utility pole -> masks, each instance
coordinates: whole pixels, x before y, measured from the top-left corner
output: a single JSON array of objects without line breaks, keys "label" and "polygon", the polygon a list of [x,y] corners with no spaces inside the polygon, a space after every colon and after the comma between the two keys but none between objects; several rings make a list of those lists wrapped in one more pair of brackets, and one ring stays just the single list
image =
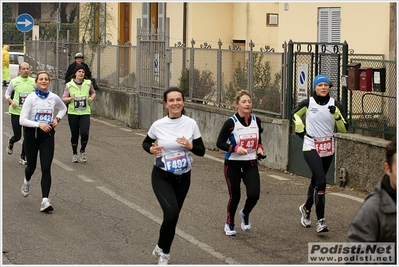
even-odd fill
[{"label": "utility pole", "polygon": [[59,75],[59,33],[61,25],[61,19],[60,15],[61,11],[61,3],[59,3],[59,6],[57,10],[57,24],[56,47],[56,77],[58,81]]}]

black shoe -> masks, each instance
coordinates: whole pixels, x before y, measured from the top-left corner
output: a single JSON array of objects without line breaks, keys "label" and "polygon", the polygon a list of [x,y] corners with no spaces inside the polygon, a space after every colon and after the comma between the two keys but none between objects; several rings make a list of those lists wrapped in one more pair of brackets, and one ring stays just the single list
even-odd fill
[{"label": "black shoe", "polygon": [[13,144],[11,142],[11,137],[8,141],[8,145],[6,149],[6,151],[10,156],[13,152]]}]

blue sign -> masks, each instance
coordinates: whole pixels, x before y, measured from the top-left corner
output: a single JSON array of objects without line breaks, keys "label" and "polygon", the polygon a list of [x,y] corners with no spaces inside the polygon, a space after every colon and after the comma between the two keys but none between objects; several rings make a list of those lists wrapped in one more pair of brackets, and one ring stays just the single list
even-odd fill
[{"label": "blue sign", "polygon": [[24,32],[28,32],[33,29],[34,24],[34,20],[32,16],[26,13],[22,13],[24,14],[19,15],[16,20],[16,26],[19,31]]}]

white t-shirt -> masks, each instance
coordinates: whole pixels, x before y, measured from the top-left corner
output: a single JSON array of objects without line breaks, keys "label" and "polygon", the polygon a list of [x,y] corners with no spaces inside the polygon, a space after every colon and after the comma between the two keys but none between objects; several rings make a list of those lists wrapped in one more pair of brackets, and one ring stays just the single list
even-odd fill
[{"label": "white t-shirt", "polygon": [[[154,164],[162,169],[179,175],[189,171],[193,160],[191,156],[191,152],[187,149],[182,147],[176,140],[176,139],[184,136],[191,144],[194,139],[199,139],[201,135],[196,121],[184,115],[183,114],[180,118],[172,119],[167,116],[154,122],[151,126],[148,132],[148,136],[152,139],[157,140],[158,146],[163,146],[162,155],[155,158]],[[159,166],[159,159],[163,162],[165,166]]]},{"label": "white t-shirt", "polygon": [[[59,96],[51,92],[49,94],[45,99],[38,97],[34,91],[26,97],[26,98],[20,114],[20,125],[28,127],[38,127],[40,123],[45,123],[50,124],[55,117],[62,119],[65,114],[66,114],[67,110],[66,106],[63,102]],[[58,114],[54,117],[54,107],[58,108]]]}]

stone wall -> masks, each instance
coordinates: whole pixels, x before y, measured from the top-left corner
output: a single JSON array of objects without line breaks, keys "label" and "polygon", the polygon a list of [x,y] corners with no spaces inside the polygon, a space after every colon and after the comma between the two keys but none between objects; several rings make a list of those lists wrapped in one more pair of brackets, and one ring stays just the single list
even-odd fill
[{"label": "stone wall", "polygon": [[[335,180],[339,185],[340,168],[345,168],[347,175],[347,182],[346,187],[352,187],[358,190],[372,191],[384,174],[383,165],[385,158],[385,148],[389,141],[373,137],[367,137],[356,134],[343,134],[337,133],[335,141],[336,147],[336,161]],[[137,93],[105,88],[101,88],[97,93],[97,96],[92,107],[93,114],[123,122],[133,128],[139,128],[138,98]],[[267,158],[259,163],[270,168],[286,171],[288,166],[289,132],[289,121],[284,119],[276,119],[264,116],[260,116],[264,130],[262,134],[263,143],[267,154]],[[221,108],[188,102],[185,105],[186,115],[196,120],[199,126],[205,146],[209,149],[216,149],[216,140],[220,130],[225,120],[235,113],[235,110],[228,110]],[[158,118],[164,117],[166,113],[162,101],[158,101],[159,106],[157,113]]]}]

